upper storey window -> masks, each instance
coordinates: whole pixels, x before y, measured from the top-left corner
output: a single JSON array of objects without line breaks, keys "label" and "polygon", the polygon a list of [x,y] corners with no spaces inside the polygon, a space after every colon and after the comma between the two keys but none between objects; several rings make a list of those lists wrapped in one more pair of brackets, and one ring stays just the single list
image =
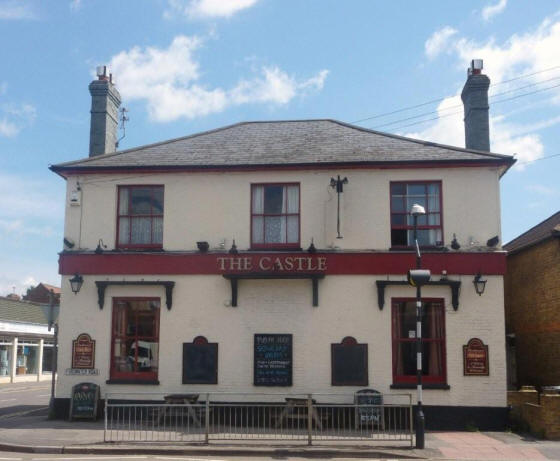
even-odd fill
[{"label": "upper storey window", "polygon": [[117,246],[121,248],[161,248],[163,239],[163,204],[164,186],[149,186],[143,185],[141,186],[119,186],[118,209],[118,225]]},{"label": "upper storey window", "polygon": [[396,247],[414,246],[413,225],[413,217],[409,214],[413,204],[419,204],[425,208],[426,214],[418,217],[418,241],[420,245],[429,246],[443,246],[441,207],[441,182],[392,182],[390,186],[391,190],[391,246]]},{"label": "upper storey window", "polygon": [[299,184],[257,184],[252,186],[251,223],[251,240],[253,248],[288,247],[299,247],[300,235],[300,205]]}]

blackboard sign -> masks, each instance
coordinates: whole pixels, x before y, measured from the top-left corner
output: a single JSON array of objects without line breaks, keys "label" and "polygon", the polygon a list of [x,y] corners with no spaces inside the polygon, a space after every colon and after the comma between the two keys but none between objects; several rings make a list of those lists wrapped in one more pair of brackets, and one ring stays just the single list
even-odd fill
[{"label": "blackboard sign", "polygon": [[205,337],[200,336],[194,339],[192,343],[183,343],[183,363],[182,384],[218,384],[218,343],[208,343]]},{"label": "blackboard sign", "polygon": [[72,387],[72,390],[70,406],[70,414],[69,419],[72,420],[78,418],[82,418],[97,419],[97,408],[99,397],[99,386],[93,383],[81,383]]},{"label": "blackboard sign", "polygon": [[355,402],[358,407],[356,414],[356,421],[357,425],[368,424],[374,423],[375,424],[382,424],[384,415],[382,406],[383,402],[383,397],[380,392],[372,389],[363,389],[355,393]]},{"label": "blackboard sign", "polygon": [[331,344],[331,384],[337,386],[363,386],[368,385],[368,351],[367,344],[358,344],[354,338],[350,337],[345,337],[340,344]]},{"label": "blackboard sign", "polygon": [[292,386],[292,334],[254,334],[254,386]]}]

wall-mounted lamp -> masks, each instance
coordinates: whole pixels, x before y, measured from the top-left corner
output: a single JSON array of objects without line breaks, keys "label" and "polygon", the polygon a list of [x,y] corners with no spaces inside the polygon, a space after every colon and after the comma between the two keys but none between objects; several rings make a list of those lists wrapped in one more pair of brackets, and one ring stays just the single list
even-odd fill
[{"label": "wall-mounted lamp", "polygon": [[98,245],[97,246],[94,252],[96,253],[94,254],[102,254],[104,249],[108,248],[107,247],[104,243],[102,239],[99,239]]},{"label": "wall-mounted lamp", "polygon": [[76,273],[69,281],[71,286],[71,289],[74,294],[77,294],[80,290],[82,286],[83,282],[83,277],[80,275]]},{"label": "wall-mounted lamp", "polygon": [[475,275],[473,282],[475,289],[476,293],[480,296],[484,293],[487,280],[482,278],[482,276],[480,272]]},{"label": "wall-mounted lamp", "polygon": [[336,190],[337,196],[337,238],[339,239],[343,238],[340,231],[340,196],[343,192],[343,186],[349,182],[346,176],[342,180],[339,174],[336,179],[331,177],[330,181],[330,187]]}]

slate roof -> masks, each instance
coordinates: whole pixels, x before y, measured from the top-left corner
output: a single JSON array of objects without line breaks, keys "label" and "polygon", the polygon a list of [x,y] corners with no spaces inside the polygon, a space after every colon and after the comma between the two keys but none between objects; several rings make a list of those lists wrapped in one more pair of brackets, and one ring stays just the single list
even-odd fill
[{"label": "slate roof", "polygon": [[514,157],[437,144],[375,131],[333,120],[315,120],[244,122],[209,131],[167,141],[51,166],[54,172],[113,169],[170,168],[192,169],[215,168],[233,168],[257,166],[273,167],[277,166],[351,164],[372,164],[434,162],[452,163],[461,162],[479,162],[503,165],[505,170],[515,162]]},{"label": "slate roof", "polygon": [[559,211],[511,241],[504,245],[503,248],[509,252],[507,253],[515,253],[548,239],[552,237],[560,237],[560,211]]},{"label": "slate roof", "polygon": [[[3,297],[0,297],[0,321],[17,322],[44,325],[48,325],[48,312],[49,306],[28,302],[18,301]],[[58,306],[55,306],[55,316],[58,317]]]}]

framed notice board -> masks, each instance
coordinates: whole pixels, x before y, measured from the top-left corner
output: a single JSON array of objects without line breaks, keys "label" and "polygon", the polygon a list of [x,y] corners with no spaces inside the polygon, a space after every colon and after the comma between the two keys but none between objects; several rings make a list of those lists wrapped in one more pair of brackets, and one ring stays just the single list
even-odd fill
[{"label": "framed notice board", "polygon": [[488,345],[486,345],[478,338],[471,338],[466,345],[463,345],[463,354],[464,376],[489,376]]},{"label": "framed notice board", "polygon": [[80,383],[73,386],[72,391],[70,405],[70,413],[69,418],[71,422],[74,419],[90,419],[97,420],[97,409],[99,398],[99,392],[100,390],[98,385],[93,383]]},{"label": "framed notice board", "polygon": [[331,382],[333,386],[368,386],[368,348],[367,344],[358,344],[354,338],[350,337],[345,337],[340,344],[331,344]]},{"label": "framed notice board", "polygon": [[254,386],[292,386],[292,369],[293,365],[292,354],[292,334],[254,334]]},{"label": "framed notice board", "polygon": [[182,384],[218,384],[218,343],[209,343],[205,337],[199,336],[194,339],[192,343],[183,343],[183,363]]}]

